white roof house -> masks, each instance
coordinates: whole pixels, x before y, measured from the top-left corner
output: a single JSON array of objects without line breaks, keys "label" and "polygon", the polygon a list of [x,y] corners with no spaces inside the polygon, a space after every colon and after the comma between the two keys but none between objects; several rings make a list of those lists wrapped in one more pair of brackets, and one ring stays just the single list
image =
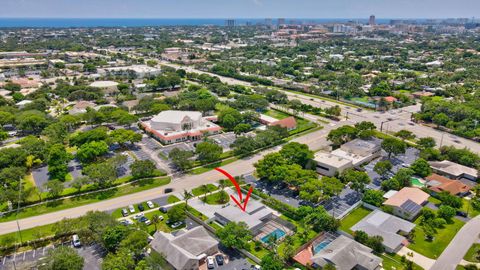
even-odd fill
[{"label": "white roof house", "polygon": [[204,227],[199,226],[187,231],[180,231],[175,235],[159,231],[154,234],[154,239],[151,243],[152,248],[159,253],[164,255],[169,264],[171,264],[176,270],[199,269],[199,261],[218,252],[218,241],[209,234]]},{"label": "white roof house", "polygon": [[328,245],[328,246],[312,257],[312,262],[322,267],[328,264],[334,264],[335,269],[342,270],[360,269],[371,270],[381,269],[381,265],[382,259],[372,253],[372,249],[361,244],[345,236],[341,235]]},{"label": "white roof house", "polygon": [[438,162],[429,162],[429,163],[433,170],[437,173],[454,179],[465,178],[475,181],[478,177],[478,172],[476,169],[472,168],[446,160]]},{"label": "white roof house", "polygon": [[216,211],[214,214],[217,221],[222,224],[226,224],[229,222],[242,222],[246,223],[248,228],[252,231],[254,231],[264,223],[264,221],[273,216],[274,211],[264,205],[260,202],[255,200],[249,200],[245,213],[236,204],[232,203],[228,204],[227,206]]},{"label": "white roof house", "polygon": [[370,236],[380,236],[384,239],[382,243],[388,252],[395,252],[409,241],[406,238],[398,233],[401,232],[408,233],[416,226],[415,224],[400,218],[381,211],[377,209],[368,215],[359,222],[352,227],[351,228],[352,231],[363,231]]}]

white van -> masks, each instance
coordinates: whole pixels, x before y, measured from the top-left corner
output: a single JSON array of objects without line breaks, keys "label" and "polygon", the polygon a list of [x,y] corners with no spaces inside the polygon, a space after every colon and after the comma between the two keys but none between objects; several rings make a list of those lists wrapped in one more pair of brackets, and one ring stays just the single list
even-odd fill
[{"label": "white van", "polygon": [[73,246],[77,248],[81,247],[81,243],[79,239],[79,236],[76,234],[72,236],[72,242]]}]

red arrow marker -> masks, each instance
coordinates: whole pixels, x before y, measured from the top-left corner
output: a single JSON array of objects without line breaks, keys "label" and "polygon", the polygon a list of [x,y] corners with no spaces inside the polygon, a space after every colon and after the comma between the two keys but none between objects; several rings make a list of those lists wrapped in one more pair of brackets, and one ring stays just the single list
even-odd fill
[{"label": "red arrow marker", "polygon": [[252,192],[253,192],[253,187],[250,187],[249,192],[248,192],[246,197],[242,205],[243,195],[239,185],[233,176],[232,176],[227,172],[220,168],[215,168],[215,170],[225,175],[232,183],[235,187],[237,191],[239,197],[239,201],[232,195],[230,195],[231,199],[237,204],[242,211],[245,211],[246,209],[247,204]]}]

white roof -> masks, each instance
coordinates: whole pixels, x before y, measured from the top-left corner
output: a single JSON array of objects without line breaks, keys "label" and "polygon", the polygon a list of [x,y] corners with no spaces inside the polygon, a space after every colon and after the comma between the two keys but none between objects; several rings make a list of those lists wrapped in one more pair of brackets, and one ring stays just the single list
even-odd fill
[{"label": "white roof", "polygon": [[352,160],[339,156],[330,153],[320,152],[319,152],[315,154],[315,156],[314,160],[321,163],[336,167],[340,167],[351,164]]},{"label": "white roof", "polygon": [[193,111],[184,111],[166,110],[168,111],[163,111],[151,119],[151,122],[162,122],[177,123],[181,123],[183,119],[187,116],[193,120],[196,120],[202,117],[202,113],[201,112]]},{"label": "white roof", "polygon": [[395,195],[398,191],[395,190],[391,190],[387,192],[383,195],[383,198],[388,199]]},{"label": "white roof", "polygon": [[104,88],[105,87],[113,87],[118,85],[118,83],[113,81],[96,81],[92,83],[89,85],[92,87]]},{"label": "white roof", "polygon": [[24,105],[31,103],[33,102],[30,100],[23,100],[17,103],[15,104],[17,105],[21,105],[19,106]]}]

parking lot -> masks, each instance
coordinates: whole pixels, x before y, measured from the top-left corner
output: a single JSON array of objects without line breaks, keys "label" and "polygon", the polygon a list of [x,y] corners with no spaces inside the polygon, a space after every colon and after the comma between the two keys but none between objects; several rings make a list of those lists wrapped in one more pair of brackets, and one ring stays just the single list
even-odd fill
[{"label": "parking lot", "polygon": [[358,203],[361,199],[361,195],[357,192],[347,187],[342,190],[338,197],[335,197],[321,203],[329,214],[336,218],[340,218],[346,215],[351,211],[353,206]]},{"label": "parking lot", "polygon": [[[48,182],[49,178],[48,170],[48,166],[46,165],[41,167],[37,168],[32,171],[32,175],[35,182],[35,185],[42,191],[44,191],[44,184]],[[78,160],[76,159],[72,159],[68,164],[68,171],[74,180],[82,176],[82,166]],[[69,187],[71,183],[67,182],[63,182],[65,187]]]},{"label": "parking lot", "polygon": [[302,204],[302,200],[300,199],[298,195],[295,191],[291,190],[285,185],[278,185],[275,183],[270,183],[266,181],[260,181],[260,180],[255,182],[255,188],[272,197],[282,202],[294,207],[298,207]]},{"label": "parking lot", "polygon": [[211,136],[209,138],[219,145],[224,149],[224,152],[229,150],[230,149],[230,145],[236,140],[236,135],[232,132],[227,132],[229,133],[224,133]]},{"label": "parking lot", "polygon": [[175,148],[186,151],[190,151],[194,152],[195,151],[195,147],[194,143],[190,142],[190,143],[181,142],[183,143],[172,144],[174,145],[168,145],[161,148],[160,151],[165,157],[168,157],[170,152]]},{"label": "parking lot", "polygon": [[[233,250],[229,249],[226,248],[221,245],[219,245],[219,249],[220,253],[218,254],[222,254],[225,260],[223,265],[218,265],[218,264],[216,260],[214,260],[214,269],[227,270],[245,270],[250,269],[252,268],[252,264],[248,262],[248,260],[239,253]],[[200,265],[199,270],[207,270],[207,266],[205,262],[204,264]]]},{"label": "parking lot", "polygon": [[[51,246],[43,247],[28,251],[16,253],[15,254],[3,257],[0,258],[0,270],[7,270],[14,269],[14,261],[17,269],[36,269],[35,267],[42,264],[42,260],[44,260],[50,250],[54,249],[60,245],[55,246]],[[84,269],[93,270],[100,270],[101,266],[102,258],[107,254],[97,245],[90,246],[86,246],[76,249],[75,249],[85,260]],[[67,242],[63,244],[64,245],[71,246],[71,242]]]}]

